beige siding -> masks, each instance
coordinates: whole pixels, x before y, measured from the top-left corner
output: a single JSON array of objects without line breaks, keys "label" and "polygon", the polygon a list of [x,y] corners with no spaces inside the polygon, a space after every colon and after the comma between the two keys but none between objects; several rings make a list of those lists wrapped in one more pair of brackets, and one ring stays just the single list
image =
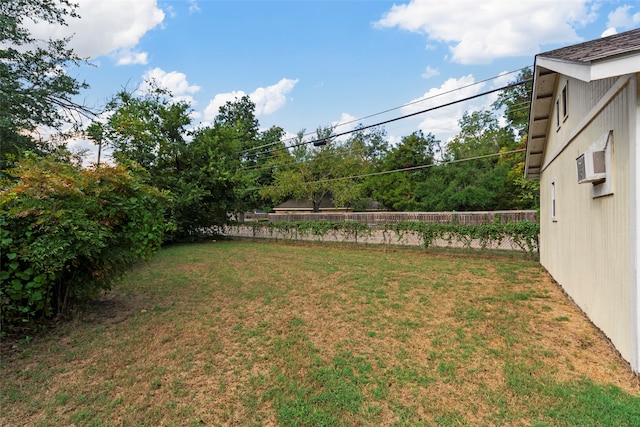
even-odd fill
[{"label": "beige siding", "polygon": [[[561,89],[566,85],[568,92],[568,114],[566,120],[561,119],[561,124],[559,128],[556,125],[556,111],[554,106],[550,121],[549,138],[547,144],[546,153],[552,153],[556,151],[563,142],[567,140],[572,132],[582,119],[592,109],[615,82],[615,78],[601,80],[589,83],[588,84],[575,79],[560,76],[557,83],[556,93],[554,99],[559,99]],[[555,100],[552,105],[555,105]]]},{"label": "beige siding", "polygon": [[[633,360],[631,290],[630,208],[630,175],[629,166],[630,146],[629,123],[629,96],[635,97],[626,86],[543,171],[541,178],[541,238],[540,247],[542,264],[598,327],[609,337],[626,360]],[[591,184],[578,184],[575,159],[608,130],[613,130],[613,165],[609,179],[613,179],[613,195],[597,198],[591,198]],[[561,147],[616,80],[612,79],[589,83],[569,79],[569,113],[567,119],[556,132],[555,125],[555,110],[549,136],[547,156]],[[550,191],[552,181],[555,185],[557,221],[552,221],[551,214]],[[560,89],[567,79],[560,77],[558,84]]]}]

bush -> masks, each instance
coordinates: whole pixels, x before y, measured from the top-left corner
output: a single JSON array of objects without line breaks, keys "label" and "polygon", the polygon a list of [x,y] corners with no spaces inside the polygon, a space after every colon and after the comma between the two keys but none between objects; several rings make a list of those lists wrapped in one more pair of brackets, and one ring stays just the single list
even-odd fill
[{"label": "bush", "polygon": [[141,182],[140,172],[128,170],[123,167],[102,167],[94,169],[82,169],[71,164],[48,158],[27,158],[7,172],[16,180],[2,182],[0,193],[0,319],[3,329],[30,326],[31,322],[65,313],[74,302],[97,296],[101,290],[109,289],[114,279],[139,259],[147,257],[160,247],[164,233],[164,195]]}]

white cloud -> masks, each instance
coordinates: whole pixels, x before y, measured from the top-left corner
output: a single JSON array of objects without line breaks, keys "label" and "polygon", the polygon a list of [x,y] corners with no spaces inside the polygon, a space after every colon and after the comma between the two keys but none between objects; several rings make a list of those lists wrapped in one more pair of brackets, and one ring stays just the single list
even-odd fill
[{"label": "white cloud", "polygon": [[[421,120],[418,126],[425,134],[432,133],[440,140],[446,141],[455,135],[459,130],[458,122],[462,117],[465,111],[476,111],[490,106],[493,98],[483,96],[475,100],[462,102],[430,111],[418,116]],[[439,87],[431,89],[422,96],[413,100],[401,109],[403,115],[409,114],[443,105],[481,93],[486,86],[485,82],[475,84],[475,80],[472,74],[458,78],[449,78]]]},{"label": "white cloud", "polygon": [[164,9],[163,10],[168,14],[170,18],[176,18],[178,15],[173,5],[169,4],[168,5],[164,5]]},{"label": "white cloud", "polygon": [[425,79],[440,75],[440,71],[436,68],[430,67],[432,66],[427,66],[425,70],[422,74],[421,77]]},{"label": "white cloud", "polygon": [[[300,80],[283,78],[277,83],[270,86],[257,88],[248,96],[256,107],[255,112],[256,116],[271,114],[281,108],[286,104],[286,96],[295,86]],[[213,120],[218,114],[219,108],[229,101],[233,102],[237,98],[241,98],[247,94],[243,91],[233,91],[233,92],[218,94],[210,101],[204,112],[204,116],[206,120]]]},{"label": "white cloud", "polygon": [[608,15],[608,21],[607,26],[611,27],[629,29],[640,23],[640,12],[635,14],[631,15],[631,9],[634,8],[630,5],[627,5],[619,7]]},{"label": "white cloud", "polygon": [[116,51],[114,55],[117,59],[117,65],[129,65],[140,64],[144,65],[148,63],[148,54],[145,52],[135,52],[129,49],[121,49],[123,50]]},{"label": "white cloud", "polygon": [[135,47],[146,33],[163,22],[165,14],[157,5],[157,0],[125,0],[113,1],[75,0],[78,5],[77,11],[81,19],[67,19],[68,27],[50,25],[42,23],[35,24],[31,29],[36,37],[45,38],[51,37],[58,38],[73,36],[69,44],[80,57],[94,58],[112,53],[121,49],[131,49]]},{"label": "white cloud", "polygon": [[625,30],[633,28],[639,24],[640,24],[640,12],[634,14],[630,14],[634,6],[629,5],[620,6],[620,7],[609,13],[608,17],[607,28],[603,33],[602,38],[610,35],[617,34],[619,28],[620,29]]},{"label": "white cloud", "polygon": [[218,94],[211,100],[207,106],[204,111],[204,116],[205,120],[212,120],[218,115],[220,107],[226,104],[226,102],[233,102],[237,98],[241,98],[247,94],[242,91],[234,91],[232,92]]},{"label": "white cloud", "polygon": [[540,45],[552,43],[565,43],[581,41],[574,30],[595,19],[595,14],[589,9],[589,0],[553,1],[548,0],[532,1],[517,1],[491,0],[475,1],[459,0],[441,1],[413,0],[407,4],[393,6],[374,26],[381,28],[390,28],[397,27],[404,30],[428,35],[430,42],[442,42],[448,44],[453,62],[467,64],[491,62],[495,58],[515,56],[529,56],[540,51]]},{"label": "white cloud", "polygon": [[358,118],[355,116],[348,113],[343,112],[341,115],[340,119],[338,121],[332,122],[332,126],[335,126],[333,127],[339,126],[345,130],[349,130],[354,129],[357,124],[356,122]]},{"label": "white cloud", "polygon": [[163,88],[170,90],[175,95],[193,94],[199,91],[202,87],[195,85],[190,85],[185,74],[177,71],[166,72],[157,67],[146,72],[143,76],[145,80],[151,80],[155,81]]},{"label": "white cloud", "polygon": [[185,74],[180,72],[174,71],[168,72],[156,67],[146,72],[143,76],[144,81],[140,89],[144,91],[151,89],[150,82],[154,82],[161,88],[169,90],[176,101],[185,101],[193,105],[197,104],[193,98],[192,95],[200,91],[201,87],[197,85],[190,85]]},{"label": "white cloud", "polygon": [[286,96],[295,86],[299,81],[297,78],[296,80],[283,78],[277,84],[263,88],[258,88],[253,92],[250,95],[251,100],[256,104],[256,115],[267,115],[272,113],[284,106],[286,102]]},{"label": "white cloud", "polygon": [[201,10],[196,0],[188,0],[189,8],[189,13],[197,13],[201,12]]},{"label": "white cloud", "polygon": [[[331,123],[331,126],[334,127],[334,133],[340,133],[349,131],[354,129],[360,124],[357,117],[351,114],[342,112],[340,119]],[[336,139],[339,141],[346,141],[351,135],[344,135]]]},{"label": "white cloud", "polygon": [[458,78],[448,78],[440,87],[432,88],[420,97],[413,100],[408,103],[402,109],[403,113],[407,114],[426,109],[435,107],[480,93],[486,83],[476,83],[472,74]]}]

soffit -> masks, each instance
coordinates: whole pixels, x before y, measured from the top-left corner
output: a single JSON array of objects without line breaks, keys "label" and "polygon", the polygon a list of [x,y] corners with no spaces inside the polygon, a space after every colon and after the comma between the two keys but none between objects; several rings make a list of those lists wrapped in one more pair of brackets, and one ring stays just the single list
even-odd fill
[{"label": "soffit", "polygon": [[535,70],[530,117],[526,154],[525,173],[525,177],[529,179],[538,179],[544,158],[544,152],[551,120],[551,114],[553,107],[554,95],[558,73],[536,65]]}]

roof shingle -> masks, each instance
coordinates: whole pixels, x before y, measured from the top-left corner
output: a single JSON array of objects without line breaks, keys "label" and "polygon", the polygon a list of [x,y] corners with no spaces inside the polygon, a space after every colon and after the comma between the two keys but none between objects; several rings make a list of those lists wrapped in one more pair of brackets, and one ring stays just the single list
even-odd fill
[{"label": "roof shingle", "polygon": [[636,51],[640,51],[640,28],[629,31],[566,47],[538,54],[538,56],[554,59],[572,61],[586,63],[627,53]]}]

